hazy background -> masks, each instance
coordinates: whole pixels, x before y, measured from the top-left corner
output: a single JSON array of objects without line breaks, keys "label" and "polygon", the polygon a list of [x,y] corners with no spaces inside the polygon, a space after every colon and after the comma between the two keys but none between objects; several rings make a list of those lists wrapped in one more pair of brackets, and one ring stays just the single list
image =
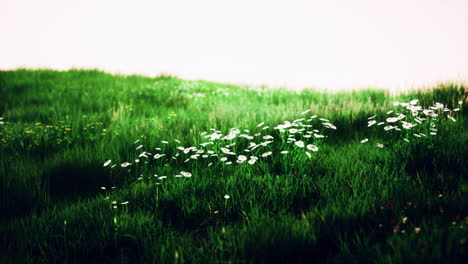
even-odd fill
[{"label": "hazy background", "polygon": [[72,67],[97,68],[112,72],[139,73],[154,76],[164,72],[191,79],[203,79],[226,82],[279,85],[298,87],[354,88],[372,86],[399,89],[430,84],[435,81],[468,79],[468,0],[361,0],[323,1],[309,0],[266,1],[244,0],[227,1],[219,0],[173,0],[161,1],[139,0],[126,1],[108,0],[82,0],[76,1],[56,0],[0,0],[0,69],[14,69],[18,67],[68,69]]}]

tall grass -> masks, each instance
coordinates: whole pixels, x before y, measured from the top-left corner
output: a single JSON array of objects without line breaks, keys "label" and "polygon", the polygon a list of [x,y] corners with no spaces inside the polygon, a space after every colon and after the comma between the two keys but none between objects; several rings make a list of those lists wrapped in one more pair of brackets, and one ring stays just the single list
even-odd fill
[{"label": "tall grass", "polygon": [[[204,263],[218,262],[269,263],[275,262],[302,263],[314,261],[336,263],[359,262],[391,263],[412,262],[462,262],[467,256],[468,206],[466,196],[468,191],[467,166],[467,96],[465,87],[443,84],[429,91],[415,91],[394,97],[381,90],[369,90],[329,93],[305,89],[300,92],[262,87],[246,87],[202,81],[189,81],[169,76],[155,77],[112,75],[95,70],[74,70],[62,72],[46,70],[0,71],[0,115],[3,119],[0,128],[1,228],[1,262],[22,263],[62,262],[129,263],[141,262]],[[406,131],[384,131],[382,126],[368,126],[369,117],[376,115],[375,120],[385,121],[390,110],[399,111],[394,101],[407,102],[414,99],[426,109],[437,102],[444,104],[457,121],[451,121],[441,109],[437,122],[437,134],[419,138]],[[308,144],[313,144],[320,149],[316,152],[286,142],[289,131],[282,132],[274,127],[287,121],[318,115],[311,123],[325,138],[301,138]],[[220,156],[193,159],[179,150],[180,146],[216,151]],[[234,140],[213,140],[214,144],[200,147],[216,129],[225,137],[232,127],[241,131]],[[251,141],[260,142],[267,133],[274,137],[274,142],[258,148],[253,153],[243,152]],[[230,147],[237,155],[225,155],[232,164],[220,160],[223,147],[233,142],[237,144]],[[327,118],[337,129],[325,128],[317,118]],[[241,134],[263,133],[252,140],[237,137]],[[249,159],[237,164],[235,157],[242,153]],[[253,154],[259,158],[254,164],[247,164]],[[157,159],[152,156],[159,153],[167,155]],[[139,156],[143,151],[151,153],[148,157]],[[190,173],[192,177],[183,177],[181,171]],[[127,167],[120,166],[124,162],[133,163]],[[112,160],[108,166],[102,166],[106,160]],[[272,154],[262,158],[270,150]]]}]

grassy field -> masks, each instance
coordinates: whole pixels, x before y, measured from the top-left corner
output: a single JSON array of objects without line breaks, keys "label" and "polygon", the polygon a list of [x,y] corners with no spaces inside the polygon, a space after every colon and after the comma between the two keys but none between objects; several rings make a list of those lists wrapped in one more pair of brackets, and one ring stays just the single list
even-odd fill
[{"label": "grassy field", "polygon": [[445,83],[431,90],[415,91],[393,97],[381,90],[326,93],[305,89],[300,92],[262,87],[246,87],[202,81],[188,81],[169,76],[156,77],[112,75],[95,70],[74,70],[63,72],[44,70],[0,71],[0,176],[1,180],[0,263],[313,263],[460,263],[468,257],[468,131],[467,88]]}]

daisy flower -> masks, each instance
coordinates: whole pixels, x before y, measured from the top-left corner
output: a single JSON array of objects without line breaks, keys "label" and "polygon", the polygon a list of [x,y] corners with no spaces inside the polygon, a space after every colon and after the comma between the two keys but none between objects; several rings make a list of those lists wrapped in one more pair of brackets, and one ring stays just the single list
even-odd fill
[{"label": "daisy flower", "polygon": [[272,154],[272,152],[270,151],[268,152],[266,152],[262,154],[262,157],[266,157]]},{"label": "daisy flower", "polygon": [[364,143],[368,142],[368,138],[366,138],[362,140],[361,139],[360,143]]},{"label": "daisy flower", "polygon": [[238,160],[244,161],[247,160],[247,157],[243,155],[239,155],[238,158]]},{"label": "daisy flower", "polygon": [[255,159],[251,159],[247,162],[251,165],[252,165],[257,161]]},{"label": "daisy flower", "polygon": [[154,157],[154,159],[158,159],[165,155],[166,154],[155,154]]},{"label": "daisy flower", "polygon": [[221,148],[221,151],[226,154],[230,152],[230,150],[226,148]]},{"label": "daisy flower", "polygon": [[369,122],[368,120],[368,127],[369,127],[377,123],[378,122],[374,120],[370,120]]},{"label": "daisy flower", "polygon": [[306,146],[305,145],[303,141],[299,141],[295,142],[295,145],[302,148],[302,147]]},{"label": "daisy flower", "polygon": [[131,165],[131,163],[127,162],[125,162],[121,164],[121,167],[126,167]]},{"label": "daisy flower", "polygon": [[385,146],[383,144],[379,143],[375,144],[378,145],[376,146],[382,148]]},{"label": "daisy flower", "polygon": [[192,177],[192,174],[190,172],[186,172],[182,171],[180,172],[182,176],[183,175],[185,177]]},{"label": "daisy flower", "polygon": [[314,133],[314,137],[317,138],[324,138],[324,135],[322,135]]},{"label": "daisy flower", "polygon": [[312,144],[308,144],[310,145],[307,145],[307,149],[308,149],[312,151],[317,152],[318,151],[318,147]]},{"label": "daisy flower", "polygon": [[414,126],[410,123],[403,123],[402,127],[405,129],[409,129],[410,128]]},{"label": "daisy flower", "polygon": [[107,160],[103,165],[104,167],[108,166],[111,162],[111,160]]},{"label": "daisy flower", "polygon": [[398,121],[398,118],[392,117],[388,118],[385,120],[390,123],[393,123]]},{"label": "daisy flower", "polygon": [[435,114],[436,113],[432,110],[423,110],[423,113],[426,115],[430,115],[431,116]]}]

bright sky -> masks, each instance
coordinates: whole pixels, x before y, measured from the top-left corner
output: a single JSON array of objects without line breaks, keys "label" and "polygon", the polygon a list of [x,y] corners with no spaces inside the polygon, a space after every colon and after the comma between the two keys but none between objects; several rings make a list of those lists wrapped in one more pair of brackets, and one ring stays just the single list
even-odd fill
[{"label": "bright sky", "polygon": [[291,87],[352,88],[366,87],[374,85],[386,88],[412,87],[444,80],[468,80],[468,0],[234,0],[230,1],[218,0],[128,0],[0,0],[0,69],[13,69],[17,67],[67,69],[72,67],[100,69],[113,72],[138,73],[154,76],[163,72],[190,79],[202,79],[225,82],[280,85],[287,85]]}]

